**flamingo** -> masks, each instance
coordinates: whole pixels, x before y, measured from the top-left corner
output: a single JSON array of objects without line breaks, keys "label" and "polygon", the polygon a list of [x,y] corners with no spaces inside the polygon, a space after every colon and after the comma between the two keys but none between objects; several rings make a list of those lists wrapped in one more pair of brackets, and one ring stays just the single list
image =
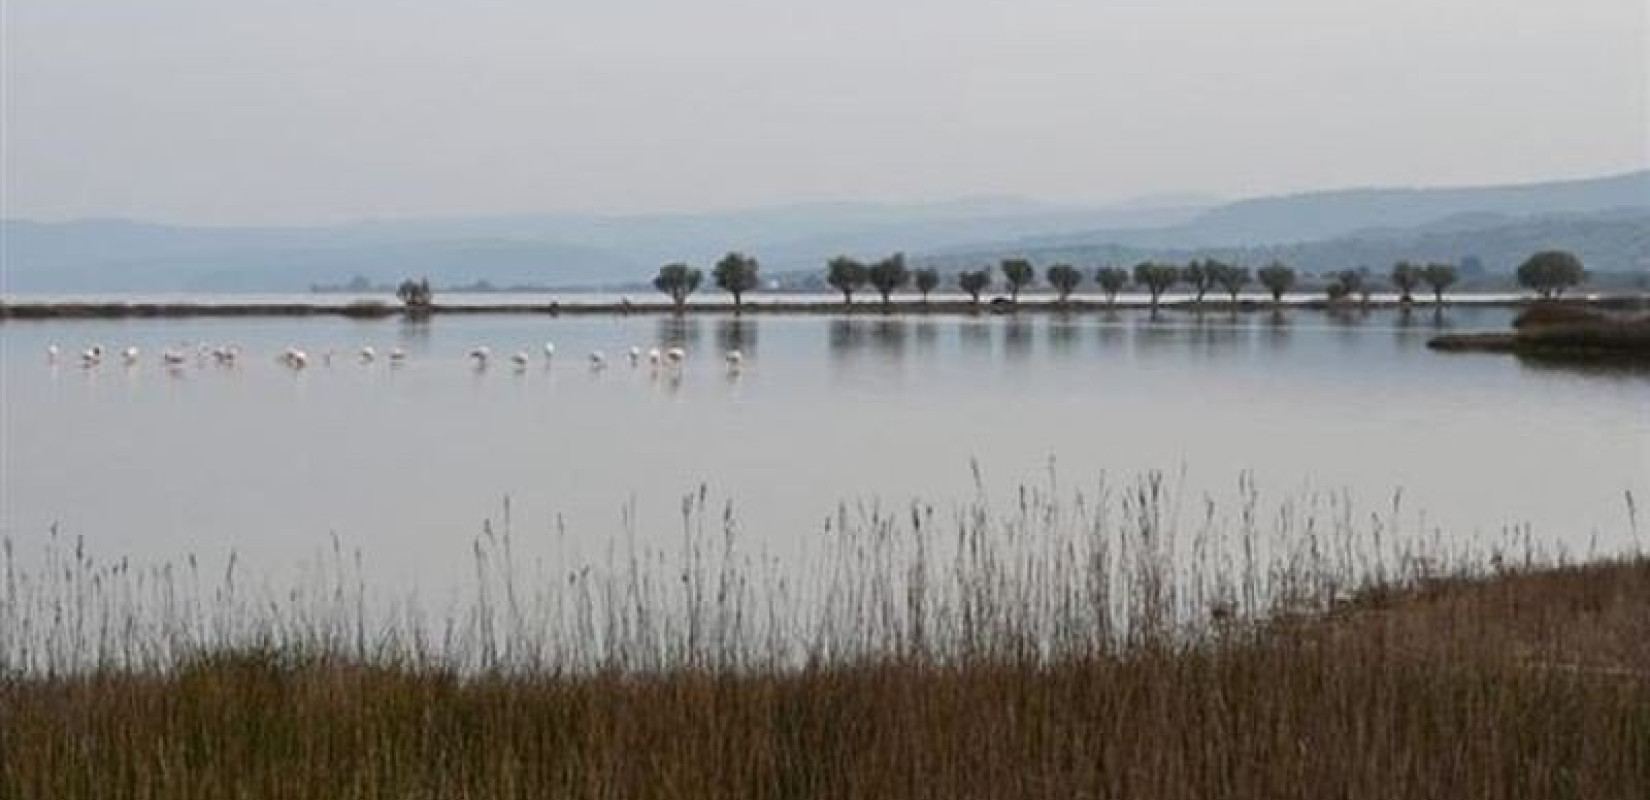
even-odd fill
[{"label": "flamingo", "polygon": [[402,363],[406,360],[407,354],[403,348],[397,347],[392,350],[389,354],[389,358],[393,365]]},{"label": "flamingo", "polygon": [[469,351],[468,356],[473,359],[477,368],[484,368],[487,364],[491,354],[489,348],[485,346],[477,346]]},{"label": "flamingo", "polygon": [[680,347],[672,347],[665,352],[665,356],[668,361],[675,365],[680,365],[685,359],[685,350]]},{"label": "flamingo", "polygon": [[544,355],[547,360],[553,358],[555,354],[555,344],[548,342],[544,344],[543,349]]},{"label": "flamingo", "polygon": [[169,349],[162,352],[162,361],[166,366],[175,368],[180,367],[186,362],[187,356],[183,353],[176,350]]},{"label": "flamingo", "polygon": [[82,365],[89,368],[100,364],[103,353],[103,348],[99,344],[95,344],[81,352],[81,357]]},{"label": "flamingo", "polygon": [[660,350],[656,347],[648,349],[647,356],[652,365],[657,366],[660,362],[661,355]]},{"label": "flamingo", "polygon": [[737,349],[732,349],[725,356],[726,363],[730,370],[735,371],[739,370],[743,365],[744,361],[744,357],[741,351]]},{"label": "flamingo", "polygon": [[519,351],[511,356],[511,360],[515,365],[519,371],[526,368],[530,360],[529,355],[524,351]]},{"label": "flamingo", "polygon": [[50,344],[46,349],[46,355],[49,364],[57,364],[60,353],[60,348],[55,344]]},{"label": "flamingo", "polygon": [[641,351],[639,347],[631,346],[627,353],[630,365],[633,367],[637,366],[641,355]]},{"label": "flamingo", "polygon": [[122,355],[124,363],[128,366],[132,366],[137,364],[139,358],[140,352],[138,348],[134,346],[129,346],[123,350]]},{"label": "flamingo", "polygon": [[599,349],[590,353],[589,360],[591,369],[596,370],[603,369],[606,365],[605,355]]},{"label": "flamingo", "polygon": [[374,361],[376,357],[376,351],[371,345],[361,347],[359,352],[360,360],[364,363],[370,363]]},{"label": "flamingo", "polygon": [[283,353],[280,360],[289,367],[293,369],[302,369],[308,365],[308,356],[304,351],[293,347],[288,347]]}]

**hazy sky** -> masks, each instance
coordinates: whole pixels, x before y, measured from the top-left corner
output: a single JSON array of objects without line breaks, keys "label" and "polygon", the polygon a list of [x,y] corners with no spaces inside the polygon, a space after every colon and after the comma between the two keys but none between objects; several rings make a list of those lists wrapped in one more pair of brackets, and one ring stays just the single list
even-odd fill
[{"label": "hazy sky", "polygon": [[186,222],[310,222],[357,218],[513,212],[698,210],[819,199],[921,200],[992,194],[1085,200],[1189,192],[1239,196],[1327,186],[1509,182],[1620,171],[1650,164],[1650,30],[1642,0],[351,0],[3,0],[3,209],[11,217],[124,216]]}]

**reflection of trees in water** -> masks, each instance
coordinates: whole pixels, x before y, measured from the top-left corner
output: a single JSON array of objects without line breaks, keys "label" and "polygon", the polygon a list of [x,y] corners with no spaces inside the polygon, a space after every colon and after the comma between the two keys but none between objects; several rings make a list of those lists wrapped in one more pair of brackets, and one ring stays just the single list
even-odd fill
[{"label": "reflection of trees in water", "polygon": [[1123,313],[1108,309],[1099,315],[1099,325],[1097,329],[1097,336],[1103,346],[1112,347],[1122,344],[1127,338],[1128,330],[1127,321]]},{"label": "reflection of trees in water", "polygon": [[869,352],[874,352],[901,356],[906,348],[910,332],[908,323],[894,319],[882,319],[874,321],[835,319],[828,324],[828,348],[833,357],[841,358]]},{"label": "reflection of trees in water", "polygon": [[938,325],[931,320],[924,319],[912,324],[916,346],[919,351],[925,352],[931,352],[936,348],[938,337]]},{"label": "reflection of trees in water", "polygon": [[679,347],[690,350],[697,345],[702,337],[702,320],[693,316],[683,316],[667,315],[658,317],[656,325],[656,337],[661,348]]},{"label": "reflection of trees in water", "polygon": [[1242,340],[1244,332],[1237,321],[1231,319],[1224,315],[1211,315],[1197,314],[1191,333],[1191,340],[1193,344],[1212,349],[1217,349],[1235,344]]},{"label": "reflection of trees in water", "polygon": [[989,353],[993,346],[993,328],[990,323],[977,320],[964,320],[959,324],[958,333],[960,349],[966,352]]},{"label": "reflection of trees in water", "polygon": [[[1550,373],[1563,373],[1580,378],[1609,381],[1617,383],[1650,384],[1650,362],[1629,359],[1587,358],[1518,353],[1513,355],[1521,369],[1531,372]],[[1498,357],[1494,354],[1481,354],[1485,358]]]},{"label": "reflection of trees in water", "polygon": [[1028,319],[1016,316],[1008,318],[1004,327],[1004,347],[1005,353],[1011,356],[1022,356],[1030,353],[1032,349],[1034,333],[1033,325]]},{"label": "reflection of trees in water", "polygon": [[1078,346],[1081,327],[1074,318],[1067,314],[1061,314],[1049,322],[1047,334],[1050,350],[1057,354],[1068,355]]},{"label": "reflection of trees in water", "polygon": [[757,351],[759,336],[758,323],[753,319],[735,318],[718,318],[715,323],[714,334],[719,350],[724,353],[733,350],[739,350],[748,355],[753,355]]},{"label": "reflection of trees in water", "polygon": [[871,340],[877,349],[889,352],[898,355],[903,354],[906,349],[910,332],[910,326],[902,320],[884,319],[874,322],[871,329]]},{"label": "reflection of trees in water", "polygon": [[396,327],[396,339],[402,346],[412,350],[426,350],[431,337],[431,327],[429,315],[403,315]]}]

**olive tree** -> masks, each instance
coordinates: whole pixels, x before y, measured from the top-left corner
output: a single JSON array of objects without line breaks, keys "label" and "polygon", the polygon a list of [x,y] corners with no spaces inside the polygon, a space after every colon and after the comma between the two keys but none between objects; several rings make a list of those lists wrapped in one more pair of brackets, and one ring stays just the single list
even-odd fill
[{"label": "olive tree", "polygon": [[1070,264],[1053,264],[1046,270],[1046,278],[1050,285],[1056,290],[1059,303],[1065,304],[1071,294],[1082,280],[1082,273]]},{"label": "olive tree", "polygon": [[1421,278],[1432,290],[1437,304],[1442,305],[1444,292],[1458,281],[1457,267],[1443,263],[1431,263],[1421,269]]},{"label": "olive tree", "polygon": [[1021,258],[1009,258],[1001,261],[1000,268],[1003,273],[1010,295],[1011,301],[1017,304],[1021,290],[1035,281],[1035,268],[1029,260]]},{"label": "olive tree", "polygon": [[403,281],[398,287],[396,293],[397,298],[403,303],[405,310],[411,313],[422,313],[428,311],[433,301],[433,292],[427,278],[422,278],[416,281],[409,279]]},{"label": "olive tree", "polygon": [[698,289],[702,279],[701,271],[684,263],[673,263],[662,266],[653,281],[653,287],[670,297],[677,313],[682,313],[688,296]]},{"label": "olive tree", "polygon": [[1571,253],[1564,251],[1543,251],[1530,256],[1518,269],[1516,275],[1520,285],[1534,290],[1543,298],[1559,298],[1565,290],[1581,283],[1586,277],[1586,272],[1580,260]]},{"label": "olive tree", "polygon": [[1242,290],[1251,280],[1250,269],[1216,262],[1214,280],[1229,296],[1231,303],[1235,306],[1238,301],[1238,297]]},{"label": "olive tree", "polygon": [[903,253],[895,253],[872,264],[867,270],[867,280],[880,293],[884,310],[889,310],[891,293],[909,283],[911,277],[910,270],[906,267]]},{"label": "olive tree", "polygon": [[1179,268],[1171,264],[1163,264],[1151,262],[1144,262],[1135,266],[1133,275],[1135,283],[1146,287],[1149,293],[1151,308],[1155,311],[1158,307],[1161,295],[1178,281],[1182,274]]},{"label": "olive tree", "polygon": [[759,263],[755,258],[738,252],[729,252],[717,263],[713,270],[713,277],[717,286],[733,296],[737,312],[742,310],[742,297],[745,292],[758,288],[758,279]]},{"label": "olive tree", "polygon": [[1294,286],[1297,276],[1293,269],[1278,261],[1274,261],[1256,271],[1256,277],[1271,295],[1274,303],[1280,303],[1283,296]]},{"label": "olive tree", "polygon": [[963,271],[958,276],[959,288],[970,296],[972,304],[977,306],[980,301],[981,293],[991,285],[991,272],[987,269],[970,271]]},{"label": "olive tree", "polygon": [[930,293],[940,284],[940,275],[937,269],[931,268],[922,268],[913,271],[913,282],[916,289],[920,292],[923,304],[928,305]]},{"label": "olive tree", "polygon": [[1127,270],[1119,267],[1102,267],[1097,270],[1095,277],[1096,282],[1106,295],[1108,305],[1114,305],[1117,294],[1128,284],[1129,274]]},{"label": "olive tree", "polygon": [[1225,265],[1218,261],[1211,259],[1198,260],[1194,259],[1188,263],[1186,267],[1181,270],[1181,278],[1190,285],[1193,291],[1195,304],[1201,305],[1208,290],[1214,286],[1219,272]]},{"label": "olive tree", "polygon": [[845,306],[851,306],[854,292],[864,287],[868,281],[867,267],[857,260],[846,256],[837,256],[828,262],[826,282],[843,294]]},{"label": "olive tree", "polygon": [[1407,261],[1399,261],[1394,266],[1390,274],[1390,281],[1400,290],[1400,302],[1407,305],[1413,303],[1413,289],[1423,280],[1423,271],[1421,267],[1414,265]]}]

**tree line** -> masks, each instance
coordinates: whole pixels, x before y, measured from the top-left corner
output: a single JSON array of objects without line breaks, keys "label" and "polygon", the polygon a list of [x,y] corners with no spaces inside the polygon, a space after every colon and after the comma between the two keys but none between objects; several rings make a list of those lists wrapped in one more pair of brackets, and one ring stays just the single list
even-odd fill
[{"label": "tree line", "polygon": [[[1092,280],[1110,306],[1131,283],[1148,294],[1153,310],[1166,292],[1183,284],[1199,307],[1211,291],[1226,295],[1234,306],[1245,289],[1256,283],[1277,303],[1295,288],[1299,277],[1294,269],[1276,260],[1253,270],[1207,257],[1181,265],[1147,260],[1130,269],[1104,265],[1089,272],[1068,263],[1055,263],[1043,270],[1043,278],[1063,305],[1085,281]],[[904,254],[897,252],[869,263],[844,255],[829,259],[825,268],[824,282],[842,295],[844,306],[852,307],[857,292],[876,291],[885,310],[891,307],[893,293],[913,287],[924,304],[944,280],[936,268],[909,268]],[[954,277],[955,285],[976,307],[1000,279],[1007,304],[1017,304],[1022,291],[1037,284],[1038,270],[1026,257],[1003,258],[995,267],[960,271]],[[1586,272],[1578,257],[1564,251],[1542,251],[1531,256],[1515,271],[1519,284],[1545,298],[1557,298],[1586,279]],[[1443,304],[1446,292],[1460,280],[1456,265],[1400,261],[1388,273],[1385,280],[1399,292],[1401,304],[1414,303],[1414,291],[1425,286],[1438,304]],[[742,309],[744,295],[760,288],[758,259],[741,252],[728,252],[710,271],[716,287],[732,296],[736,311]],[[663,265],[651,283],[681,311],[703,282],[703,272],[685,262]],[[1331,303],[1358,299],[1367,304],[1379,280],[1366,268],[1329,274],[1324,290]],[[427,309],[433,300],[427,279],[402,283],[397,294],[410,309]]]},{"label": "tree line", "polygon": [[[1254,270],[1210,258],[1193,260],[1184,265],[1147,261],[1128,269],[1106,265],[1093,270],[1092,279],[1110,305],[1131,282],[1147,293],[1154,309],[1168,290],[1184,283],[1197,306],[1214,290],[1226,295],[1234,305],[1245,288],[1257,283],[1278,303],[1294,288],[1299,278],[1295,269],[1276,261]],[[931,293],[943,283],[938,269],[908,267],[904,253],[896,253],[869,263],[844,255],[827,261],[824,282],[843,296],[844,305],[852,307],[856,293],[874,289],[886,309],[891,306],[893,293],[912,286],[926,304]],[[1585,270],[1575,255],[1562,251],[1545,251],[1531,256],[1517,271],[1518,283],[1545,298],[1558,297],[1585,279]],[[999,278],[1009,303],[1017,303],[1022,291],[1036,284],[1037,269],[1029,259],[1016,257],[1002,259],[995,269],[962,270],[955,277],[955,284],[976,306]],[[1436,303],[1443,303],[1446,292],[1460,280],[1455,264],[1399,262],[1387,274],[1388,283],[1399,291],[1401,304],[1414,303],[1414,291],[1423,286],[1430,290]],[[754,257],[734,251],[721,259],[711,272],[716,286],[732,295],[736,308],[741,307],[745,293],[757,289],[760,264]],[[680,262],[663,266],[652,283],[680,309],[702,282],[701,271]],[[1369,269],[1342,270],[1331,275],[1324,291],[1332,302],[1357,297],[1367,303],[1377,284]],[[1090,277],[1086,271],[1067,263],[1054,263],[1044,270],[1043,277],[1062,305]]]}]

